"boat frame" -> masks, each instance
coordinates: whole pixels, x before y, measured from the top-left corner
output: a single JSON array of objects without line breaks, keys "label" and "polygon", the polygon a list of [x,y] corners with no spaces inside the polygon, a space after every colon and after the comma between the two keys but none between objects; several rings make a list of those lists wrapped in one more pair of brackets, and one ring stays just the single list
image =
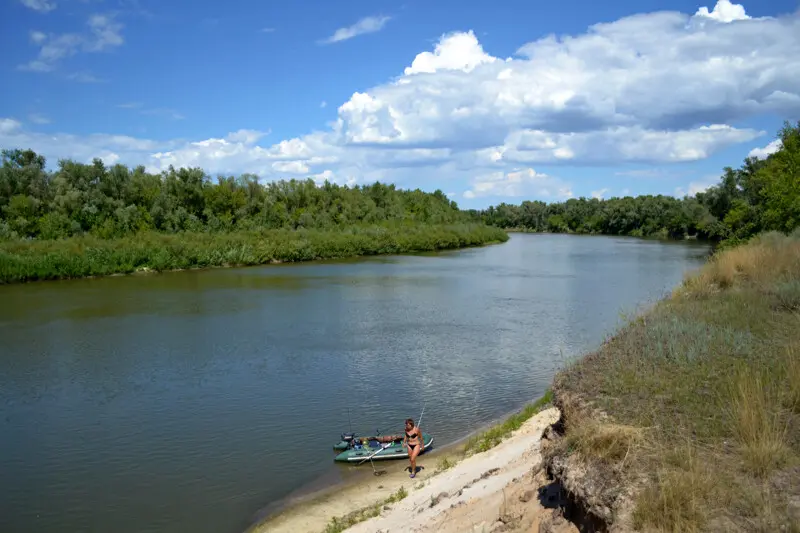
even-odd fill
[{"label": "boat frame", "polygon": [[[378,460],[401,459],[409,457],[407,446],[399,447],[403,451],[386,453],[389,448],[398,446],[393,443],[386,447],[372,448],[367,446],[363,447],[361,451],[351,447],[343,451],[335,456],[334,460],[338,462],[359,463],[369,460],[373,461]],[[430,439],[425,444],[424,439],[425,433],[423,433],[423,447],[419,454],[421,455],[431,448],[435,438],[429,434]]]}]

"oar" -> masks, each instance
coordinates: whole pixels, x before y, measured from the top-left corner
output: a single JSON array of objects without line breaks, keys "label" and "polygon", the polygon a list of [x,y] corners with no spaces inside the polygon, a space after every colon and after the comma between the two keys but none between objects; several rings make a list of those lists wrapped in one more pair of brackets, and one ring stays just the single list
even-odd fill
[{"label": "oar", "polygon": [[376,455],[382,451],[383,451],[392,445],[392,443],[388,443],[384,446],[383,446],[377,451],[373,454],[365,458],[360,462],[357,464],[359,465],[368,460],[371,460]]}]

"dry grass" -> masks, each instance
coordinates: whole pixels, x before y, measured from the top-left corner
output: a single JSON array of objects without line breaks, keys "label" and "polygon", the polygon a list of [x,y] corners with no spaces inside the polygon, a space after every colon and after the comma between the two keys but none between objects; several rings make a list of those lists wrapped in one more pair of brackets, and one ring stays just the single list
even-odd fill
[{"label": "dry grass", "polygon": [[784,404],[786,408],[796,414],[800,414],[800,355],[794,347],[788,347],[785,356],[783,363],[786,385],[785,389]]},{"label": "dry grass", "polygon": [[[800,500],[800,362],[800,239],[769,233],[746,245],[719,252],[706,266],[685,281],[680,289],[645,315],[631,322],[597,351],[565,369],[553,380],[556,397],[588,408],[564,410],[567,448],[585,455],[590,466],[596,458],[633,486],[639,487],[632,520],[646,530],[670,532],[730,530],[730,524],[743,531],[790,531],[800,509],[792,509]],[[784,487],[798,487],[795,491],[770,488],[775,479],[784,479]],[[586,414],[586,410],[608,416],[601,421]]]},{"label": "dry grass", "polygon": [[575,451],[587,458],[610,462],[624,462],[634,448],[642,443],[644,431],[640,428],[607,422],[599,422],[584,418],[579,418],[578,420],[570,419],[571,428],[567,432],[565,443],[569,450]]},{"label": "dry grass", "polygon": [[699,531],[707,524],[713,512],[716,487],[714,475],[705,465],[691,445],[663,451],[663,462],[656,471],[653,482],[639,496],[633,514],[634,525],[638,530],[647,527],[670,533],[689,533]]},{"label": "dry grass", "polygon": [[722,290],[746,283],[763,284],[771,284],[791,278],[800,268],[800,239],[786,236],[777,232],[769,232],[754,239],[748,244],[716,254],[698,273],[693,273],[685,281],[681,291],[692,294],[706,296]]},{"label": "dry grass", "polygon": [[732,424],[732,431],[741,446],[743,458],[748,469],[756,475],[764,477],[787,463],[791,452],[787,438],[788,432],[787,422],[783,412],[779,393],[770,381],[770,376],[758,369],[742,368],[732,378],[728,394],[729,402],[729,411]]}]

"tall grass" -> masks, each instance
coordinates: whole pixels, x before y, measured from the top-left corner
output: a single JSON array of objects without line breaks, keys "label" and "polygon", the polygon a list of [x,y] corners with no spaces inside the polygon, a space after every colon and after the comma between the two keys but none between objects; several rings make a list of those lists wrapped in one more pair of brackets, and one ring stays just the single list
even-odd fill
[{"label": "tall grass", "polygon": [[512,433],[521,427],[524,422],[528,420],[551,404],[553,399],[552,390],[548,389],[543,396],[534,402],[525,406],[522,410],[509,416],[505,421],[469,439],[464,450],[465,455],[483,452],[495,447]]},{"label": "tall grass", "polygon": [[[558,453],[581,453],[587,468],[620,475],[620,483],[635,487],[634,525],[640,529],[669,532],[724,531],[733,523],[745,531],[792,531],[799,521],[791,502],[800,501],[800,354],[800,238],[772,232],[752,240],[748,244],[718,252],[707,265],[687,278],[679,289],[645,315],[631,322],[596,351],[560,372],[553,381],[556,396],[565,414],[565,437]],[[775,489],[781,479],[784,489]]]},{"label": "tall grass", "polygon": [[760,369],[745,368],[738,370],[730,381],[727,396],[729,400],[729,414],[732,424],[732,432],[740,444],[744,461],[747,467],[756,475],[765,476],[788,461],[791,451],[787,437],[788,431],[786,419],[782,413],[779,391],[768,375]]},{"label": "tall grass", "polygon": [[438,225],[410,225],[356,226],[330,231],[308,230],[271,230],[229,233],[184,233],[176,234],[144,233],[129,237],[107,240],[89,236],[47,241],[16,241],[0,243],[0,284],[38,280],[73,278],[145,271],[155,271],[237,265],[255,265],[276,262],[291,262],[330,258],[445,250],[505,241],[509,238],[503,230],[479,224]]}]

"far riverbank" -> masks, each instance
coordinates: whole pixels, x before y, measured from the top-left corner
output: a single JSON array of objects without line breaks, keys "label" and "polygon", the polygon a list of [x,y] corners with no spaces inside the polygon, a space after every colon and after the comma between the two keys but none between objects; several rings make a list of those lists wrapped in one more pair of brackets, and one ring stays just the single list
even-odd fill
[{"label": "far riverbank", "polygon": [[356,226],[327,231],[317,230],[271,230],[219,233],[206,232],[167,234],[148,232],[116,239],[104,239],[88,236],[57,240],[25,240],[0,243],[0,284],[44,280],[79,278],[146,272],[157,272],[215,267],[247,266],[276,263],[448,250],[505,242],[510,238],[502,229],[478,224],[433,225],[414,224]]}]

